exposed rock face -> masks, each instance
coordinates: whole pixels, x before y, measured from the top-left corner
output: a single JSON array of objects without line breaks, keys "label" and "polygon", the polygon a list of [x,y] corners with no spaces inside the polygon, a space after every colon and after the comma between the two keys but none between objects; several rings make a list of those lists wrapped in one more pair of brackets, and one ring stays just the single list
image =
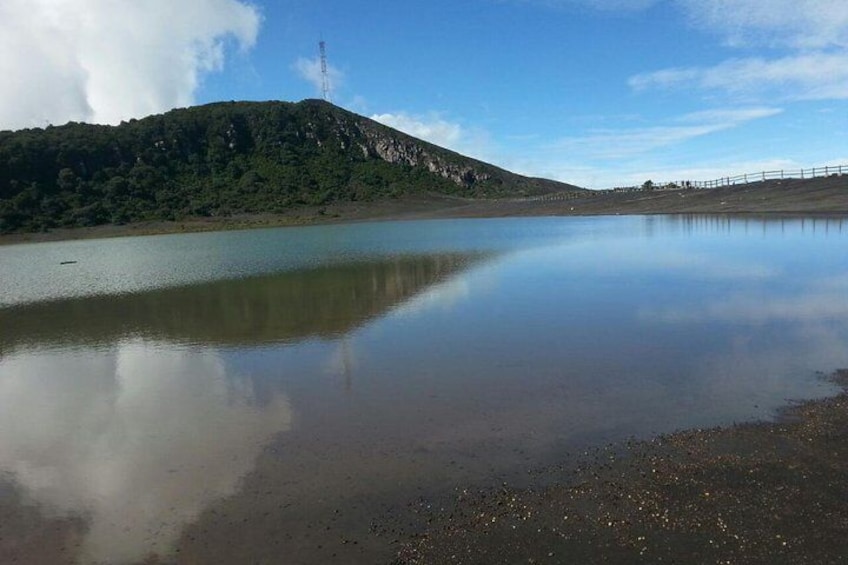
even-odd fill
[{"label": "exposed rock face", "polygon": [[369,157],[378,157],[389,163],[407,165],[413,167],[424,167],[429,171],[449,180],[460,186],[469,187],[479,182],[490,180],[492,176],[486,172],[477,170],[473,166],[450,163],[429,151],[418,141],[411,138],[388,137],[367,127],[362,129],[367,144],[361,146],[365,155]]},{"label": "exposed rock face", "polygon": [[484,170],[487,165],[480,162],[481,167],[473,166],[475,161],[394,130],[369,119],[334,108],[319,101],[304,101],[322,110],[316,120],[305,123],[305,138],[312,141],[322,148],[327,141],[327,137],[336,138],[334,142],[343,150],[358,146],[365,158],[380,159],[388,163],[402,165],[414,168],[423,168],[464,188],[471,188],[480,183],[492,180],[495,176],[491,172]]}]

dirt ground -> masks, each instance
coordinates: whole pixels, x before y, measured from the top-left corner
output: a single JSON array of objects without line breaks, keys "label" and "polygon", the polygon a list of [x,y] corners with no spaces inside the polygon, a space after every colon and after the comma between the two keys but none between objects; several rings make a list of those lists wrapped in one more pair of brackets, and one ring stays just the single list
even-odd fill
[{"label": "dirt ground", "polygon": [[848,215],[848,175],[803,180],[799,179],[777,180],[706,190],[688,190],[617,192],[588,192],[577,195],[555,195],[534,199],[477,200],[439,196],[411,197],[379,202],[338,202],[319,207],[304,207],[293,209],[283,214],[256,214],[217,218],[193,218],[175,222],[146,222],[127,225],[108,225],[89,228],[59,229],[43,233],[12,234],[0,236],[0,244],[92,238],[257,228],[381,220],[402,220],[448,218],[639,214],[740,214],[760,216],[823,215]]},{"label": "dirt ground", "polygon": [[[405,565],[444,564],[596,563],[831,564],[848,563],[848,394],[844,391],[839,397],[792,406],[777,423],[752,423],[723,428],[679,432],[650,441],[603,448],[586,455],[582,464],[551,470],[540,480],[549,486],[517,490],[506,487],[485,492],[459,492],[454,503],[439,512],[425,513],[429,528],[403,546],[396,563]],[[846,385],[848,370],[832,376]]]},{"label": "dirt ground", "polygon": [[466,207],[456,207],[446,212],[452,216],[574,215],[623,214],[742,214],[780,215],[805,214],[848,214],[848,175],[803,180],[799,179],[777,180],[712,189],[664,190],[624,192],[592,192],[573,198],[530,201],[492,201],[475,203]]}]

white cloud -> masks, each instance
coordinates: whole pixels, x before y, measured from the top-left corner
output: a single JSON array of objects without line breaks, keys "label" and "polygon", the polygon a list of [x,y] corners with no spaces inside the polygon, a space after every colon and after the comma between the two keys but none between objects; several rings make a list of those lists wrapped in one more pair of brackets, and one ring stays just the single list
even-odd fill
[{"label": "white cloud", "polygon": [[491,163],[498,163],[503,162],[502,155],[496,146],[491,141],[489,133],[482,129],[476,128],[467,128],[456,122],[446,120],[438,112],[431,112],[421,115],[410,114],[405,112],[396,112],[370,115],[371,119],[418,138],[476,159]]},{"label": "white cloud", "polygon": [[754,120],[771,117],[782,113],[782,109],[770,107],[749,107],[747,108],[719,108],[688,113],[679,117],[677,121],[685,123],[702,123],[713,124],[719,126],[723,129],[731,128],[743,123]]},{"label": "white cloud", "polygon": [[839,46],[848,47],[848,3],[842,0],[677,0],[687,11],[693,24],[721,35],[732,45],[759,45],[782,46],[806,49]]},{"label": "white cloud", "polygon": [[[729,45],[754,45],[787,46],[802,48],[818,48],[848,45],[848,4],[843,0],[670,0],[686,13],[693,27],[709,31],[722,36]],[[530,2],[555,7],[576,7],[611,12],[632,12],[645,10],[663,2],[663,0],[524,0]]]},{"label": "white cloud", "polygon": [[741,95],[774,93],[785,99],[803,100],[844,99],[848,98],[848,51],[843,52],[800,54],[772,60],[757,58],[731,59],[711,67],[672,68],[634,76],[629,81],[630,86],[636,90],[645,90],[651,88],[694,88],[706,90],[718,90]]},{"label": "white cloud", "polygon": [[[300,58],[294,63],[293,67],[300,77],[313,85],[317,96],[323,95],[323,76],[320,58],[317,57],[312,59]],[[344,78],[342,71],[327,63],[328,85],[331,96],[333,92],[338,90],[342,85]]]},{"label": "white cloud", "polygon": [[583,136],[561,139],[552,148],[559,152],[579,153],[587,159],[620,159],[650,152],[656,149],[683,143],[691,139],[734,128],[749,121],[770,117],[781,113],[781,109],[764,107],[717,109],[692,113],[681,116],[667,124],[640,128],[594,130]]},{"label": "white cloud", "polygon": [[443,119],[436,114],[432,113],[426,116],[414,116],[402,112],[400,113],[387,113],[371,115],[371,119],[398,130],[442,147],[455,148],[465,135],[461,126]]},{"label": "white cloud", "polygon": [[729,46],[741,48],[769,47],[783,49],[783,54],[775,59],[761,56],[731,58],[715,65],[699,67],[669,68],[633,76],[629,82],[635,90],[654,88],[690,88],[704,90],[723,91],[732,95],[776,96],[789,100],[848,99],[848,1],[835,0],[676,0],[685,11],[694,27],[720,36]]},{"label": "white cloud", "polygon": [[140,0],[136,2],[115,2],[111,0],[4,0],[0,5],[0,74],[5,78],[0,85],[0,128],[16,128],[64,123],[70,120],[100,123],[113,123],[192,104],[202,75],[222,69],[229,42],[247,50],[255,43],[261,19],[257,8],[241,0]]},{"label": "white cloud", "polygon": [[663,0],[524,0],[524,1],[555,8],[582,8],[612,12],[634,12],[646,9],[662,1]]}]

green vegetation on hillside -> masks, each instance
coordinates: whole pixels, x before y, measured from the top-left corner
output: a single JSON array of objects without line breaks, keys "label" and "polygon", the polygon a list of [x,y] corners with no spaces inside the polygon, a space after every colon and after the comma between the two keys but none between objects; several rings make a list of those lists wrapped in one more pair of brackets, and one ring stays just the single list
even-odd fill
[{"label": "green vegetation on hillside", "polygon": [[299,205],[320,205],[335,201],[364,201],[427,193],[483,197],[536,194],[574,188],[554,182],[519,176],[420,141],[319,100],[299,102],[219,103],[177,110],[112,127],[74,123],[58,127],[0,132],[0,233],[152,220],[176,220],[188,217],[226,216],[243,213],[278,213]]}]

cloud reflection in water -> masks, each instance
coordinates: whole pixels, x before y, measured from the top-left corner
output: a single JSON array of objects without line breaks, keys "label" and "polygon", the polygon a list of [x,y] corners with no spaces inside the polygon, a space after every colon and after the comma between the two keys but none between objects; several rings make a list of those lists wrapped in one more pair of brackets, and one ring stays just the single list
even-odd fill
[{"label": "cloud reflection in water", "polygon": [[260,450],[277,433],[291,428],[292,412],[286,396],[276,393],[258,403],[249,380],[229,377],[220,356],[211,349],[180,349],[138,340],[120,343],[107,353],[88,348],[17,355],[0,361],[0,470],[11,473],[32,501],[50,515],[86,517],[88,524],[82,549],[84,562],[128,563],[145,558],[153,544],[165,553],[176,540],[185,524],[194,520],[211,501],[236,493],[240,478],[250,471]]},{"label": "cloud reflection in water", "polygon": [[845,320],[848,316],[848,274],[833,276],[807,283],[805,288],[795,294],[788,294],[763,296],[762,290],[756,293],[744,293],[738,292],[733,295],[714,300],[698,307],[671,307],[643,309],[640,315],[645,319],[673,323],[697,322],[705,320],[736,323],[763,323],[777,321],[804,322],[819,322]]}]

